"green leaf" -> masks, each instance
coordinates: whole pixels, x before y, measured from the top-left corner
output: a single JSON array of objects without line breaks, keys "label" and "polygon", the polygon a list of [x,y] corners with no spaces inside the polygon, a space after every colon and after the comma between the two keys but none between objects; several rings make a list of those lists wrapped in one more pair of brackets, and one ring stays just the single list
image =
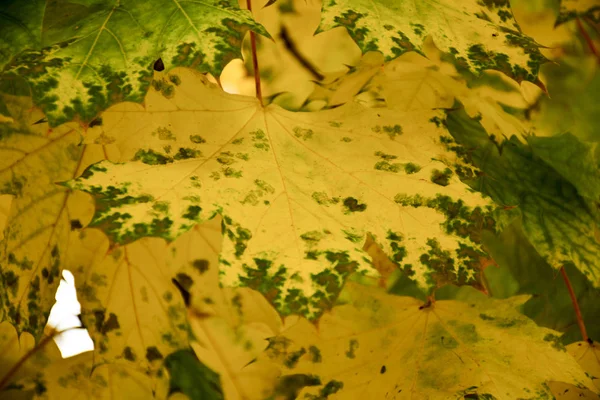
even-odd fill
[{"label": "green leaf", "polygon": [[462,179],[472,179],[471,185],[478,190],[492,197],[496,203],[508,207],[513,214],[520,217],[525,234],[540,255],[555,269],[559,269],[568,263],[573,263],[592,283],[596,287],[600,287],[600,243],[595,236],[600,222],[577,191],[576,187],[536,155],[532,148],[522,143],[514,136],[500,146],[489,137],[478,121],[469,118],[463,110],[448,113],[447,125],[448,129],[460,145],[452,146],[462,160],[481,169],[476,180],[472,175],[462,174]]},{"label": "green leaf", "polygon": [[346,27],[363,52],[380,50],[388,60],[412,50],[421,51],[423,39],[430,34],[437,47],[449,54],[472,71],[478,73],[486,69],[499,70],[519,82],[525,80],[538,83],[537,75],[539,67],[547,59],[540,53],[536,42],[522,33],[511,12],[508,1],[472,0],[458,2],[447,0],[438,0],[426,2],[410,2],[391,0],[324,0],[320,29],[325,30],[340,26]]},{"label": "green leaf", "polygon": [[103,229],[115,243],[127,243],[144,236],[158,236],[171,240],[192,227],[219,214],[223,216],[222,284],[247,286],[261,291],[283,314],[302,313],[314,316],[331,306],[346,276],[355,271],[374,274],[361,246],[368,231],[384,251],[425,290],[449,281],[461,284],[474,283],[480,257],[485,255],[478,242],[481,229],[495,229],[488,202],[462,184],[440,159],[452,154],[438,141],[445,131],[434,122],[443,115],[438,111],[401,112],[367,109],[352,103],[321,113],[291,113],[273,105],[264,109],[253,99],[227,95],[205,83],[190,71],[182,69],[173,72],[186,86],[166,99],[162,92],[150,90],[144,106],[118,105],[101,115],[103,123],[88,134],[86,141],[110,143],[117,161],[141,160],[124,164],[101,163],[93,166],[67,186],[92,193],[96,199],[96,213],[91,225]]},{"label": "green leaf", "polygon": [[40,48],[41,44],[41,36],[42,26],[46,4],[46,0],[34,0],[25,2],[17,0],[7,0],[2,2],[2,12],[0,12],[0,70],[11,61],[12,57],[20,53],[26,49],[36,50]]},{"label": "green leaf", "polygon": [[[265,29],[253,21],[249,12],[238,8],[237,0],[206,0],[194,2],[180,2],[176,0],[126,0],[118,2],[98,0],[82,2],[66,0],[49,1],[44,12],[43,26],[35,26],[41,33],[41,48],[34,48],[21,53],[5,66],[4,70],[24,77],[31,86],[35,104],[43,109],[53,126],[77,117],[88,122],[100,112],[116,102],[125,101],[141,102],[151,81],[153,64],[160,57],[169,68],[176,66],[188,66],[217,76],[231,59],[241,57],[240,47],[244,35],[250,28],[268,37]],[[14,12],[13,18],[20,24],[28,25],[37,24],[28,13],[30,7],[22,7]]]},{"label": "green leaf", "polygon": [[224,396],[220,387],[219,376],[199,361],[195,354],[192,350],[180,350],[169,355],[165,360],[165,365],[168,370],[171,377],[170,386],[170,393],[180,392],[188,396],[190,400],[223,400]]},{"label": "green leaf", "polygon": [[[498,265],[486,268],[484,272],[490,294],[496,298],[507,298],[515,295],[528,294],[533,296],[523,306],[523,313],[539,325],[563,332],[561,340],[565,345],[582,339],[569,292],[563,278],[547,264],[528,241],[517,220],[498,235],[485,235],[483,242]],[[592,338],[600,337],[600,324],[594,323],[600,315],[600,290],[594,287],[579,270],[571,264],[566,264],[565,270],[580,306],[583,319],[586,323],[587,333]]]},{"label": "green leaf", "polygon": [[591,200],[591,206],[596,208],[596,213],[600,205],[600,144],[582,141],[570,133],[566,133],[552,137],[538,137],[532,136],[527,139],[535,155],[540,158],[548,165],[555,169],[560,175],[573,184],[581,196]]}]

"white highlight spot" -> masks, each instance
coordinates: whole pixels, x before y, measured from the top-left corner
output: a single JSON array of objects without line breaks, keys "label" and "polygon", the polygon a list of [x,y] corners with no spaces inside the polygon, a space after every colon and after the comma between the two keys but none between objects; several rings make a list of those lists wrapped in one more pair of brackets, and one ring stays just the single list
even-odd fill
[{"label": "white highlight spot", "polygon": [[81,322],[78,317],[81,311],[81,307],[78,301],[74,281],[74,277],[71,272],[67,270],[62,271],[63,278],[60,283],[55,297],[56,302],[51,311],[49,316],[47,325],[59,331],[64,331],[53,338],[64,358],[71,357],[84,352],[94,350],[94,344],[86,329],[81,327]]}]

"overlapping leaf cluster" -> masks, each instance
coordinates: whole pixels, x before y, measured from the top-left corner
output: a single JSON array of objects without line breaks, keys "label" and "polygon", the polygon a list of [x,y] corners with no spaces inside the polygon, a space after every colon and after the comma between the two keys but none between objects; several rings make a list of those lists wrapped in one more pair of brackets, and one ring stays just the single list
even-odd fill
[{"label": "overlapping leaf cluster", "polygon": [[[523,87],[554,88],[538,76],[546,59],[536,41],[522,31],[508,1],[326,1],[311,8],[310,2],[277,0],[253,5],[253,14],[229,0],[177,1],[49,1],[4,2],[0,30],[0,314],[0,398],[130,398],[253,399],[400,398],[549,398],[569,392],[592,396],[599,391],[598,345],[592,340],[581,343],[570,295],[578,297],[591,338],[600,332],[600,213],[597,124],[579,121],[569,132],[551,129],[554,103],[539,92],[537,100],[527,101]],[[95,344],[95,351],[62,360],[51,340],[61,334],[46,324],[63,269],[74,273],[83,321]],[[266,98],[225,93],[225,66],[244,52],[248,66],[257,56]],[[556,25],[576,19],[594,22],[597,9],[583,1],[563,1]],[[339,48],[352,48],[353,68],[327,61]],[[295,62],[304,75],[290,79],[277,61]],[[571,292],[553,279],[558,270],[567,271],[573,285]],[[305,57],[313,43],[331,44],[330,53]],[[258,51],[246,53],[250,30],[255,31]],[[593,66],[586,96],[592,97],[598,74]],[[304,18],[315,26],[291,29]],[[281,82],[298,82],[298,90]]]}]

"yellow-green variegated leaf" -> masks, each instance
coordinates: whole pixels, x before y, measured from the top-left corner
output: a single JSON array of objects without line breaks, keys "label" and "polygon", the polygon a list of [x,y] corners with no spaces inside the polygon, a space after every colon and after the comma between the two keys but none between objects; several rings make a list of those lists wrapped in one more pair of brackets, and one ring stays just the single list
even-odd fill
[{"label": "yellow-green variegated leaf", "polygon": [[4,287],[0,294],[1,319],[7,319],[15,324],[19,332],[27,331],[39,338],[54,301],[54,295],[58,286],[64,262],[74,247],[81,229],[93,216],[93,204],[88,196],[68,189],[55,183],[79,176],[87,166],[103,158],[100,146],[80,146],[81,134],[79,125],[73,123],[50,129],[41,111],[32,108],[31,98],[4,96],[11,112],[12,123],[0,123],[0,194],[7,194],[13,197],[4,232],[4,238],[0,245],[0,270]]},{"label": "yellow-green variegated leaf", "polygon": [[320,29],[325,30],[340,26],[346,27],[363,52],[377,50],[383,53],[386,59],[391,59],[411,50],[421,51],[424,39],[430,34],[438,48],[454,57],[471,71],[480,72],[486,69],[495,69],[503,72],[519,82],[525,80],[538,83],[537,75],[539,67],[545,60],[534,40],[521,33],[511,11],[508,0],[493,1],[487,0],[467,0],[463,1],[441,0],[426,1],[366,0],[324,0]]},{"label": "yellow-green variegated leaf", "polygon": [[577,361],[586,372],[595,385],[597,391],[600,391],[600,350],[599,343],[591,340],[588,342],[578,342],[572,343],[567,346],[567,350]]},{"label": "yellow-green variegated leaf", "polygon": [[[188,294],[189,307],[188,316],[193,336],[191,345],[201,363],[218,374],[221,388],[225,399],[264,400],[271,391],[280,372],[276,365],[252,364],[268,344],[266,339],[279,333],[281,329],[281,319],[275,310],[259,292],[246,288],[220,288],[218,259],[221,248],[221,218],[217,217],[203,224],[196,226],[181,236],[170,246],[169,263],[173,269],[178,271],[176,278],[181,286],[181,290]],[[190,266],[195,273],[191,275]]]},{"label": "yellow-green variegated leaf", "polygon": [[219,374],[221,386],[226,399],[264,400],[272,391],[280,372],[277,364],[255,363],[256,359],[268,345],[268,339],[278,334],[281,328],[281,319],[275,310],[260,293],[248,288],[224,288],[221,294],[228,304],[217,314],[211,316],[190,312],[190,323],[195,339],[191,345],[199,359],[212,370]]},{"label": "yellow-green variegated leaf", "polygon": [[265,355],[268,361],[279,360],[283,371],[280,387],[294,382],[293,377],[305,376],[304,388],[298,387],[297,398],[323,398],[326,393],[337,399],[460,399],[464,398],[499,399],[553,398],[546,381],[560,381],[597,391],[589,377],[560,343],[559,332],[540,327],[519,312],[519,308],[528,296],[519,296],[504,300],[493,300],[481,294],[464,301],[442,300],[426,304],[413,298],[390,295],[383,291],[348,282],[342,294],[344,304],[334,308],[320,319],[317,327],[302,319],[293,324],[287,322],[288,328],[282,334],[272,339]]},{"label": "yellow-green variegated leaf", "polygon": [[52,400],[100,399],[123,398],[139,400],[154,398],[165,398],[164,386],[153,380],[137,368],[135,364],[125,360],[110,364],[99,365],[93,368],[93,353],[88,352],[64,359],[52,339],[54,333],[50,332],[36,345],[32,336],[25,332],[19,337],[15,329],[8,321],[0,323],[0,395],[1,399],[29,399]]},{"label": "yellow-green variegated leaf", "polygon": [[[143,371],[157,372],[167,354],[188,346],[188,328],[185,304],[173,280],[177,278],[177,274],[169,269],[167,261],[169,250],[164,240],[156,238],[145,238],[125,246],[119,246],[109,249],[107,237],[98,230],[88,229],[83,232],[84,237],[69,262],[69,267],[74,273],[82,310],[82,319],[95,343],[95,365],[122,360],[131,362]],[[79,260],[91,260],[86,263]]]},{"label": "yellow-green variegated leaf", "polygon": [[[163,67],[188,66],[217,76],[231,59],[241,57],[241,43],[246,32],[251,29],[268,36],[264,28],[254,22],[248,11],[239,9],[237,0],[207,0],[188,2],[173,0],[130,0],[114,1],[94,0],[86,2],[58,0],[47,3],[44,11],[43,26],[37,27],[41,32],[41,45],[22,52],[4,67],[6,73],[22,75],[31,86],[35,103],[44,110],[53,126],[77,117],[89,121],[99,112],[119,101],[142,101],[151,79],[153,66],[160,57]],[[29,14],[29,7],[21,7],[11,17],[26,26],[34,16]],[[1,24],[0,36],[12,26]]]},{"label": "yellow-green variegated leaf", "polygon": [[473,193],[439,159],[451,154],[439,140],[444,133],[437,111],[402,112],[367,109],[352,103],[321,113],[291,113],[273,105],[263,109],[255,99],[227,94],[204,84],[204,80],[191,70],[179,69],[162,79],[182,80],[171,98],[151,89],[144,106],[128,103],[115,106],[102,115],[102,124],[89,131],[86,140],[98,143],[112,143],[109,158],[120,161],[138,161],[121,164],[106,162],[94,165],[67,186],[94,194],[97,212],[91,224],[105,231],[114,243],[127,243],[144,236],[157,236],[172,240],[196,224],[222,214],[222,231],[225,236],[221,258],[221,282],[227,285],[246,286],[259,290],[284,313],[298,312],[314,316],[331,305],[349,272],[373,272],[362,248],[366,232],[370,232],[384,250],[426,290],[449,281],[461,284],[474,283],[479,257],[484,253],[479,244],[480,229],[495,227],[488,201]]}]

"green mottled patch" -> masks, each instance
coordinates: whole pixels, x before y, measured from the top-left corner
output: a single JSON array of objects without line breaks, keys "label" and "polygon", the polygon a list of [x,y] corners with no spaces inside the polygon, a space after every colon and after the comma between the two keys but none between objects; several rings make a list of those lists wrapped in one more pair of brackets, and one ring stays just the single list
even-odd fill
[{"label": "green mottled patch", "polygon": [[356,349],[358,349],[359,345],[358,341],[355,339],[351,339],[349,342],[348,346],[348,350],[345,353],[346,357],[352,359],[354,359],[356,356],[355,351],[356,353]]},{"label": "green mottled patch", "polygon": [[235,163],[236,162],[232,153],[230,152],[221,152],[219,156],[216,158],[217,162],[218,162],[223,165],[230,165]]},{"label": "green mottled patch", "polygon": [[162,165],[174,162],[173,161],[173,158],[169,156],[161,154],[153,150],[149,150],[139,149],[133,157],[132,161],[140,161],[146,164],[151,165]]},{"label": "green mottled patch", "polygon": [[399,265],[403,259],[407,256],[407,251],[405,246],[401,245],[403,239],[403,234],[396,232],[390,231],[387,232],[386,240],[388,240],[392,250],[391,259],[394,262]]},{"label": "green mottled patch", "polygon": [[348,137],[343,137],[339,140],[347,143],[348,143],[352,141],[352,139]]},{"label": "green mottled patch", "polygon": [[359,243],[364,240],[364,235],[352,232],[353,231],[343,230],[342,231],[344,234],[345,239],[346,239],[354,243]]},{"label": "green mottled patch", "polygon": [[235,255],[239,258],[244,252],[247,246],[247,242],[253,237],[251,231],[242,227],[238,224],[234,224],[229,218],[224,216],[222,223],[222,230],[230,240],[234,243],[235,251]]},{"label": "green mottled patch", "polygon": [[380,151],[376,151],[374,154],[374,155],[379,157],[384,160],[388,161],[390,160],[397,159],[397,156],[384,153]]},{"label": "green mottled patch", "polygon": [[253,143],[254,147],[259,149],[261,150],[268,151],[270,148],[267,137],[263,130],[259,129],[257,130],[249,133],[250,136]]},{"label": "green mottled patch", "polygon": [[386,161],[379,161],[381,162],[377,162],[374,166],[374,169],[387,172],[398,173],[402,168],[402,164],[398,163],[393,163],[393,164]]},{"label": "green mottled patch", "polygon": [[249,204],[255,206],[259,204],[259,200],[258,195],[254,192],[256,191],[251,191],[239,202],[244,205]]},{"label": "green mottled patch", "polygon": [[343,200],[343,206],[345,210],[345,213],[362,212],[366,210],[367,206],[366,204],[360,204],[357,199],[356,199],[352,197],[348,197]]},{"label": "green mottled patch", "polygon": [[452,171],[448,168],[447,168],[442,171],[435,169],[432,171],[431,178],[430,178],[432,182],[441,186],[448,186],[450,182],[450,178],[452,177]]},{"label": "green mottled patch", "polygon": [[208,260],[204,259],[197,259],[191,262],[193,268],[197,270],[200,274],[202,274],[207,271],[209,267],[209,263]]},{"label": "green mottled patch", "polygon": [[275,193],[275,188],[265,181],[264,181],[260,179],[256,179],[254,182],[255,184],[262,192],[267,193],[271,193],[271,194]]},{"label": "green mottled patch", "polygon": [[312,345],[308,349],[310,357],[310,361],[314,363],[318,363],[322,362],[322,358],[320,350],[316,346]]},{"label": "green mottled patch", "polygon": [[434,117],[432,117],[429,121],[435,124],[437,128],[438,127],[441,127],[443,125],[444,121],[440,117],[436,116]]},{"label": "green mottled patch", "polygon": [[327,194],[326,192],[313,192],[311,196],[318,204],[327,206],[331,204],[336,204],[340,201],[339,200],[338,198],[330,198]]},{"label": "green mottled patch", "polygon": [[169,77],[169,81],[175,85],[175,86],[179,86],[181,83],[181,78],[177,75],[174,74],[170,74]]},{"label": "green mottled patch", "polygon": [[305,348],[303,346],[302,348],[296,351],[289,354],[284,361],[284,364],[286,367],[291,369],[295,367],[302,356],[307,352]]},{"label": "green mottled patch", "polygon": [[184,218],[194,221],[199,221],[199,215],[202,209],[201,207],[196,205],[188,206],[188,207],[186,211],[182,216]]},{"label": "green mottled patch", "polygon": [[421,169],[421,167],[416,164],[410,162],[405,164],[404,165],[404,171],[408,174],[413,174],[419,172]]},{"label": "green mottled patch", "polygon": [[422,36],[424,34],[425,28],[422,24],[414,23],[411,22],[410,25],[416,35]]},{"label": "green mottled patch", "polygon": [[340,128],[343,124],[342,122],[334,121],[330,121],[329,124],[332,127],[336,128]]},{"label": "green mottled patch", "polygon": [[159,127],[153,132],[152,133],[153,136],[157,136],[161,140],[170,140],[175,141],[176,139],[175,135],[172,132],[172,131],[167,128],[163,127]]},{"label": "green mottled patch", "polygon": [[225,177],[232,178],[241,178],[242,176],[243,175],[241,170],[237,170],[229,167],[227,167],[223,169],[223,174]]},{"label": "green mottled patch", "polygon": [[566,351],[566,349],[560,337],[560,336],[553,334],[549,333],[544,336],[543,340],[547,342],[551,343],[552,347],[558,350],[562,351]]},{"label": "green mottled patch", "polygon": [[307,245],[312,246],[316,245],[324,236],[325,238],[325,234],[319,231],[310,231],[300,235],[300,238],[306,242],[307,242]]},{"label": "green mottled patch", "polygon": [[198,150],[189,148],[179,148],[178,151],[173,158],[175,160],[184,160],[188,159],[201,157],[202,153]]},{"label": "green mottled patch", "polygon": [[376,133],[384,133],[388,135],[391,140],[394,140],[395,137],[400,135],[403,133],[402,128],[400,125],[396,124],[394,125],[387,125],[385,126],[377,125],[372,128],[372,131]]},{"label": "green mottled patch", "polygon": [[[253,259],[255,266],[250,266],[244,263],[243,268],[246,276],[240,276],[240,281],[242,285],[258,291],[263,294],[268,301],[274,304],[281,300],[281,292],[287,277],[287,269],[282,265],[278,267],[273,266],[272,261],[265,259],[255,258]],[[290,304],[286,298],[285,304],[289,306]],[[304,306],[301,311],[308,311]],[[289,309],[286,314],[290,313]]]},{"label": "green mottled patch", "polygon": [[164,213],[168,213],[169,209],[169,203],[165,201],[156,201],[152,206],[153,209],[159,212]]},{"label": "green mottled patch", "polygon": [[202,136],[195,134],[197,135],[190,135],[189,138],[191,142],[198,144],[206,143],[206,141]]},{"label": "green mottled patch", "polygon": [[307,129],[299,127],[294,127],[293,130],[295,136],[302,139],[306,141],[307,140],[311,139],[313,137],[314,133],[312,129]]}]

